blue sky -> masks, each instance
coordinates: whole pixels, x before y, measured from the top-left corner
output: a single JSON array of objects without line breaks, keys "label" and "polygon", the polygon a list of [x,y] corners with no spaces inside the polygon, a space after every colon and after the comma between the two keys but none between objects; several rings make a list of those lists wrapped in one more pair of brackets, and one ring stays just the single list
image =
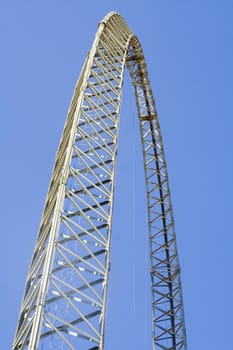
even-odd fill
[{"label": "blue sky", "polygon": [[[1,101],[0,105],[1,125],[0,131],[1,173],[1,245],[0,264],[1,286],[0,295],[1,349],[10,349],[13,338],[22,297],[27,269],[31,258],[56,151],[75,84],[85,57],[92,44],[98,23],[111,9],[120,12],[140,40],[145,54],[152,86],[156,100],[165,148],[175,219],[178,246],[181,266],[186,324],[189,350],[216,350],[232,348],[231,329],[233,307],[231,301],[233,290],[232,274],[233,258],[232,218],[233,178],[232,154],[233,144],[232,132],[233,54],[233,3],[229,0],[186,0],[103,1],[57,1],[2,0],[0,4],[0,40],[1,44],[0,89]],[[115,204],[109,301],[106,329],[106,349],[132,348],[142,350],[151,349],[149,290],[147,286],[148,272],[145,198],[141,157],[134,98],[129,80],[126,75],[121,117],[121,126]]]}]

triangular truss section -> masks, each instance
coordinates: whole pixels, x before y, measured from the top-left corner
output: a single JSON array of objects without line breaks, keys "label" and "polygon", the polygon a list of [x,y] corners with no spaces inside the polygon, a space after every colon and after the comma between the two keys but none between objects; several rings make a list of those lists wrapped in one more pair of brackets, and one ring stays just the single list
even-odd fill
[{"label": "triangular truss section", "polygon": [[186,350],[186,343],[179,266],[166,165],[157,114],[142,50],[139,42],[120,15],[113,12],[106,16],[100,24],[91,50],[85,62],[75,90],[56,157],[55,164],[46,200],[39,232],[28,275],[16,333],[12,350],[60,350],[103,350],[106,301],[110,254],[110,242],[114,186],[115,166],[119,125],[119,118],[124,70],[125,66],[128,68],[135,91],[141,133],[147,194],[149,236],[151,249],[151,265],[153,325],[153,343],[155,349],[174,350]]}]

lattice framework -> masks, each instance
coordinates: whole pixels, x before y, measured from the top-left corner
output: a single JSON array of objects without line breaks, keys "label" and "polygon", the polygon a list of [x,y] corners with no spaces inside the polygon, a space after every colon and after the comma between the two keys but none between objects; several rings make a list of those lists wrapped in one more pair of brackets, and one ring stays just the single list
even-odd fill
[{"label": "lattice framework", "polygon": [[116,152],[119,126],[119,117],[124,69],[126,64],[131,77],[135,92],[141,135],[147,193],[148,221],[151,252],[151,264],[153,327],[153,349],[186,349],[186,342],[179,266],[174,229],[174,225],[165,158],[155,104],[150,86],[144,57],[139,41],[118,13],[109,13],[100,24],[91,50],[85,62],[75,90],[56,157],[54,169],[47,196],[35,249],[27,278],[25,292],[12,350],[60,349],[69,350],[104,349],[104,329],[108,275],[109,271],[110,245]]}]

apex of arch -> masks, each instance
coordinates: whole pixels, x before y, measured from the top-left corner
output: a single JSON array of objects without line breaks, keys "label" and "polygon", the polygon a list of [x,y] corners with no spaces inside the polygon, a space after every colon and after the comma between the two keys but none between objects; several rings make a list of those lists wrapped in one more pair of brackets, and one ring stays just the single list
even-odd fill
[{"label": "apex of arch", "polygon": [[118,12],[114,11],[110,11],[103,19],[103,20],[99,22],[99,25],[102,23],[106,24],[110,18],[116,15],[120,16],[121,17],[122,17]]}]

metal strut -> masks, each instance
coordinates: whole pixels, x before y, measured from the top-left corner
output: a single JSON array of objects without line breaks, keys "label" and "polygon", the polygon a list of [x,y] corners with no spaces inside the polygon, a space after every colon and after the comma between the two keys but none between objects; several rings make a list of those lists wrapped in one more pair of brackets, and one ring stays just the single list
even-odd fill
[{"label": "metal strut", "polygon": [[104,350],[104,329],[106,309],[106,300],[110,257],[110,243],[116,155],[124,69],[127,65],[134,86],[140,126],[146,183],[151,265],[153,325],[153,348],[168,350],[187,350],[186,343],[180,273],[166,165],[156,109],[150,85],[144,57],[139,41],[119,14],[111,11],[100,24],[92,48],[88,55],[76,86],[57,153],[53,172],[46,200],[34,253],[27,277],[25,291],[12,350],[36,350],[40,349],[69,350]]}]

